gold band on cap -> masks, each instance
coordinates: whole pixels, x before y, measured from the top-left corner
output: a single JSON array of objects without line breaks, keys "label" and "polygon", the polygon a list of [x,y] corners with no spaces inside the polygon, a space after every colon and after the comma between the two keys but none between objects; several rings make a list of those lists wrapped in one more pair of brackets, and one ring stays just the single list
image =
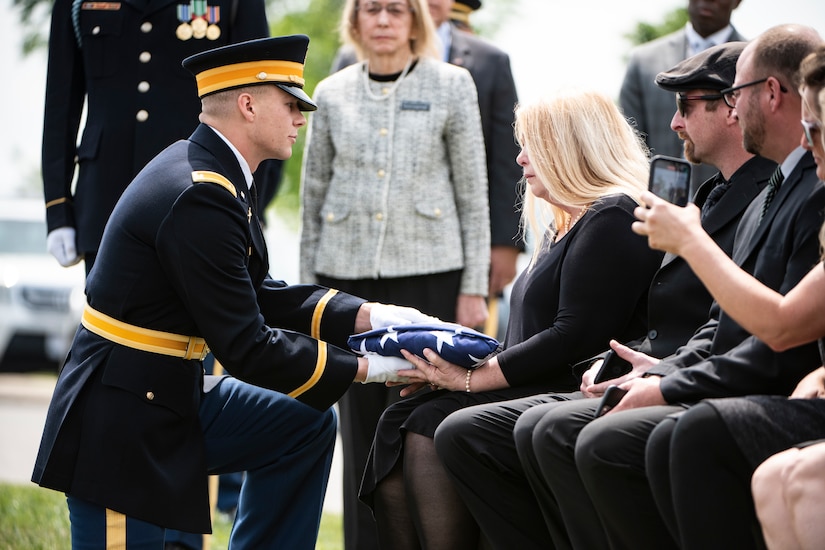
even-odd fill
[{"label": "gold band on cap", "polygon": [[225,89],[247,85],[268,82],[282,82],[300,86],[304,86],[303,69],[304,65],[298,62],[271,60],[247,62],[228,65],[206,70],[196,75],[199,97]]},{"label": "gold band on cap", "polygon": [[452,5],[450,18],[464,23],[469,24],[469,17],[473,9],[470,7],[456,2]]}]

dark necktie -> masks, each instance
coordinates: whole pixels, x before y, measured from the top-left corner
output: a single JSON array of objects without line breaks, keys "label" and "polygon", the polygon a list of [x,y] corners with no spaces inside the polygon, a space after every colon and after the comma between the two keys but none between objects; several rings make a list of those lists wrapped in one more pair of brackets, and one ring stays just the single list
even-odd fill
[{"label": "dark necktie", "polygon": [[768,183],[767,189],[760,216],[760,221],[761,221],[771,204],[777,192],[784,180],[784,176],[779,166],[775,171],[772,175]]},{"label": "dark necktie", "polygon": [[710,211],[719,201],[724,194],[730,187],[730,182],[725,181],[721,174],[717,174],[715,181],[715,185],[711,191],[708,194],[701,208],[701,215],[702,219],[705,219]]},{"label": "dark necktie", "polygon": [[251,204],[254,212],[257,216],[258,211],[257,196],[257,190],[256,185],[254,179],[253,180],[250,189]]}]

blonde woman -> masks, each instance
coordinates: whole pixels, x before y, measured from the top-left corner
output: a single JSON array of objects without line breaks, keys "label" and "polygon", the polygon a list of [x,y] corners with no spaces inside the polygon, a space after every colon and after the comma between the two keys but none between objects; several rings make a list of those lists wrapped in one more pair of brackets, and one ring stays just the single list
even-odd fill
[{"label": "blonde woman", "polygon": [[423,358],[407,355],[418,369],[403,372],[416,382],[401,392],[406,396],[427,385],[436,390],[425,390],[388,408],[378,425],[373,449],[362,483],[362,498],[374,508],[382,548],[477,549],[480,530],[454,488],[436,453],[433,438],[437,427],[452,412],[473,405],[507,400],[545,392],[570,392],[580,386],[570,367],[604,349],[611,338],[637,338],[644,333],[647,289],[662,256],[646,248],[646,242],[631,232],[632,212],[647,184],[648,162],[643,145],[608,96],[593,92],[560,93],[517,109],[515,131],[522,150],[517,158],[526,182],[524,212],[525,224],[538,239],[529,265],[514,284],[504,350],[472,372],[447,362],[429,349]]}]

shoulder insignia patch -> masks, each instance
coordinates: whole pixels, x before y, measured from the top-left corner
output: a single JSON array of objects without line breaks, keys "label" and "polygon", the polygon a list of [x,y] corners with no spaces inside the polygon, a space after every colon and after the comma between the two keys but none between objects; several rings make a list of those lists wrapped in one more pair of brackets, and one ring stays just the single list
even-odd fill
[{"label": "shoulder insignia patch", "polygon": [[195,183],[212,183],[217,184],[223,187],[233,195],[236,199],[238,195],[235,186],[224,176],[218,173],[209,171],[192,171],[192,181]]}]

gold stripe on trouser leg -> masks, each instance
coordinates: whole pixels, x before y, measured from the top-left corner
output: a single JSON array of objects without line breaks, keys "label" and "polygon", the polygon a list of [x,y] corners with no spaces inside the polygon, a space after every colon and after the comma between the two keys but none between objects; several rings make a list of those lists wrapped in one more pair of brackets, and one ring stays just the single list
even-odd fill
[{"label": "gold stripe on trouser leg", "polygon": [[[217,504],[219,489],[219,475],[210,475],[208,481],[210,516],[213,523],[216,516]],[[216,376],[221,376],[224,372],[222,365],[217,359],[214,359],[212,374]],[[211,542],[211,534],[204,534],[202,550],[210,550]]]},{"label": "gold stripe on trouser leg", "polygon": [[106,550],[126,550],[126,516],[123,514],[106,508]]}]

